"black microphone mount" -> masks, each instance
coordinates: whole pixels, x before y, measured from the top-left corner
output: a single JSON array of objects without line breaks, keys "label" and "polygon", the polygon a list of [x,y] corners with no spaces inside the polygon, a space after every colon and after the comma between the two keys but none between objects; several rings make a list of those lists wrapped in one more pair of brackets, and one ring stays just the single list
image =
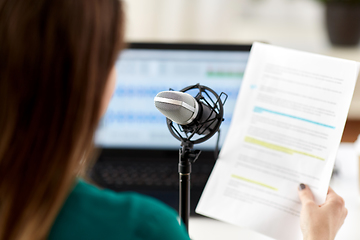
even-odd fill
[{"label": "black microphone mount", "polygon": [[[167,125],[170,132],[173,136],[181,142],[181,147],[179,150],[179,162],[178,166],[179,178],[179,215],[188,232],[188,225],[190,213],[190,182],[191,166],[198,158],[201,153],[201,150],[193,150],[193,145],[204,142],[212,137],[216,133],[220,131],[220,125],[224,119],[223,116],[224,112],[223,107],[228,97],[223,91],[219,96],[215,91],[208,87],[198,84],[181,89],[180,92],[190,92],[197,91],[195,98],[199,104],[199,112],[196,118],[189,125],[180,125],[167,118]],[[218,151],[218,145],[214,151]]]}]

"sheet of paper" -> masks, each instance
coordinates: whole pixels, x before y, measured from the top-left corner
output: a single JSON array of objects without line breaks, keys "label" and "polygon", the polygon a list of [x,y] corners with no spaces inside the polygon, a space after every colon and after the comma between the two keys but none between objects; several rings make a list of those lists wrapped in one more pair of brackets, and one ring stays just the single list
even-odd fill
[{"label": "sheet of paper", "polygon": [[299,225],[299,215],[301,206],[297,191],[298,183],[305,183],[311,187],[317,203],[321,205],[325,200],[337,150],[339,145],[359,70],[359,63],[352,61],[323,56],[254,42],[230,128],[218,160],[210,177],[196,210],[200,214],[254,230],[278,240],[301,240],[302,236]]}]

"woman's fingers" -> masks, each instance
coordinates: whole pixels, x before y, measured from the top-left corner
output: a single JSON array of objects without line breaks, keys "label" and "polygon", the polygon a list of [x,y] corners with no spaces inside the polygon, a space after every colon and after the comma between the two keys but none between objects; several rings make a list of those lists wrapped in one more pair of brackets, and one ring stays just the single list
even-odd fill
[{"label": "woman's fingers", "polygon": [[314,197],[310,189],[307,185],[301,183],[298,189],[299,196],[302,203],[303,206],[306,203],[314,203]]},{"label": "woman's fingers", "polygon": [[300,184],[299,189],[299,195],[302,205],[300,220],[301,228],[305,239],[334,239],[338,231],[344,222],[347,215],[347,210],[345,206],[344,200],[338,195],[330,188],[329,188],[327,197],[325,203],[319,206],[317,206],[314,200],[314,197],[308,185]]},{"label": "woman's fingers", "polygon": [[334,207],[345,211],[345,203],[344,199],[335,193],[332,188],[329,187],[329,189],[325,204],[332,205]]},{"label": "woman's fingers", "polygon": [[330,197],[334,196],[338,196],[335,192],[331,187],[329,187],[327,195],[328,195],[327,198],[330,196]]}]

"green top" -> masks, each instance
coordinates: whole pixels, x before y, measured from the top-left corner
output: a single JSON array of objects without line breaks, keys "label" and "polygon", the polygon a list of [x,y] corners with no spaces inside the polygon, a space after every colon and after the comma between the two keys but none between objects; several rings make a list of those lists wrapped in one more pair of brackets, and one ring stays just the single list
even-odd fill
[{"label": "green top", "polygon": [[179,226],[177,213],[174,210],[158,201],[149,197],[134,193],[116,193],[109,190],[102,190],[83,181],[79,180],[77,184],[65,202],[50,231],[49,240],[135,240],[189,240],[188,235],[183,227]]}]

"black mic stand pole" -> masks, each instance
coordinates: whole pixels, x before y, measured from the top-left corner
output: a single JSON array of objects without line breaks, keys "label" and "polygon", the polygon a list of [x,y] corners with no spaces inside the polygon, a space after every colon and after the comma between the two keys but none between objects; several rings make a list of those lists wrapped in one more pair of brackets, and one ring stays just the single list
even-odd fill
[{"label": "black mic stand pole", "polygon": [[190,178],[192,163],[194,163],[202,152],[198,150],[192,151],[193,145],[191,142],[182,141],[181,146],[183,147],[179,149],[179,162],[178,166],[179,178],[179,211],[180,219],[182,220],[181,224],[185,225],[187,232],[190,232],[188,226],[190,214]]}]

